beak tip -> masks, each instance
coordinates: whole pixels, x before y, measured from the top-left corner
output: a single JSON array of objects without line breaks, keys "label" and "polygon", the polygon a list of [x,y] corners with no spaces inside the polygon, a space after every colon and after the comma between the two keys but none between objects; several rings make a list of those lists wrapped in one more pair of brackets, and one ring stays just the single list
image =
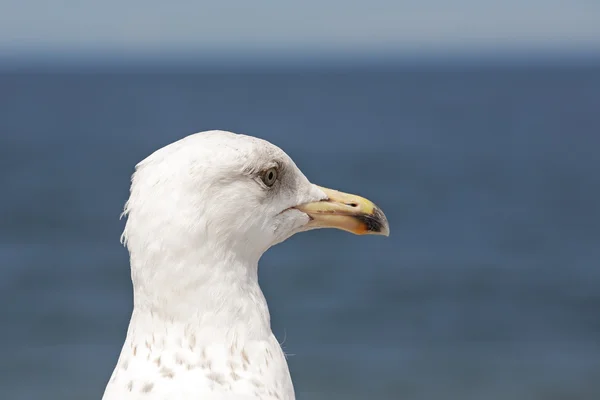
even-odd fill
[{"label": "beak tip", "polygon": [[359,216],[355,217],[363,223],[363,234],[381,235],[382,236],[388,237],[390,233],[389,225],[386,217],[384,213],[378,207],[374,206],[372,213]]},{"label": "beak tip", "polygon": [[390,233],[389,224],[385,215],[379,207],[375,206],[373,213],[374,218],[377,222],[374,231],[378,234],[383,236],[388,237]]},{"label": "beak tip", "polygon": [[389,225],[387,221],[387,220],[384,219],[384,222],[380,231],[380,234],[386,237],[389,237],[390,233]]},{"label": "beak tip", "polygon": [[386,236],[384,237],[389,237],[390,233],[390,231],[388,225],[386,225],[388,224],[384,225],[379,229],[380,230],[368,232],[377,235]]}]

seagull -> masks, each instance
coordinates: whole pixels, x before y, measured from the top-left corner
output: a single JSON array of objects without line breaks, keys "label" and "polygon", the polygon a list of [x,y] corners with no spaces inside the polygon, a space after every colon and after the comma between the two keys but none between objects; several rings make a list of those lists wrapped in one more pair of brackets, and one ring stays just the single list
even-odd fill
[{"label": "seagull", "polygon": [[128,218],[121,239],[129,251],[134,300],[134,305],[124,345],[103,396],[104,400],[295,400],[295,394],[285,355],[271,329],[269,309],[258,282],[258,261],[265,251],[296,233],[318,228],[336,228],[358,234],[389,235],[388,221],[382,211],[368,199],[312,184],[284,151],[265,140],[225,131],[209,131],[193,134],[159,149],[137,165],[131,181],[130,195],[122,214]]}]

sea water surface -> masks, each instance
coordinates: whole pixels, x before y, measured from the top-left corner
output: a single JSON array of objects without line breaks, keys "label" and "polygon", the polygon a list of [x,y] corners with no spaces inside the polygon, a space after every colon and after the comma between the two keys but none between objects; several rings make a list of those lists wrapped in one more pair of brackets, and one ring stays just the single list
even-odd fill
[{"label": "sea water surface", "polygon": [[99,399],[121,349],[133,303],[127,253],[118,241],[125,222],[119,219],[135,164],[158,148],[198,130],[223,129],[262,137],[285,149],[312,182],[369,197],[384,209],[391,225],[391,237],[360,237],[329,229],[300,234],[270,250],[260,262],[260,280],[271,309],[273,329],[287,351],[298,399],[458,399],[463,400],[600,399],[600,66],[524,66],[518,67],[401,66],[241,72],[182,71],[178,72],[86,71],[0,73],[0,399]]}]

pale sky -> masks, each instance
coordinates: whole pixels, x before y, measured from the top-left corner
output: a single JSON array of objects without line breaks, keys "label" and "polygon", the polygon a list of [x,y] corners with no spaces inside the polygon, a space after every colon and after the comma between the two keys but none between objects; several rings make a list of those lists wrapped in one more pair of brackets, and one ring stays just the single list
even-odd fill
[{"label": "pale sky", "polygon": [[149,53],[213,51],[227,54],[246,51],[337,52],[375,52],[402,53],[418,51],[431,52],[447,52],[484,49],[523,50],[535,49],[564,51],[577,50],[600,52],[600,0],[394,0],[299,0],[295,1],[165,0],[0,0],[0,55],[31,54],[56,51],[61,53],[96,52],[143,54]]}]

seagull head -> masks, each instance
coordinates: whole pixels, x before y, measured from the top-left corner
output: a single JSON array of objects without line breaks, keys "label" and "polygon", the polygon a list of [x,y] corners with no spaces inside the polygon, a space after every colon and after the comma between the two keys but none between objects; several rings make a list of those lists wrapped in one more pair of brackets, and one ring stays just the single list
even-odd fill
[{"label": "seagull head", "polygon": [[285,152],[265,140],[224,131],[210,131],[191,135],[156,151],[137,165],[132,180],[130,196],[123,213],[129,217],[122,237],[131,254],[134,284],[140,268],[169,264],[174,269],[181,260],[189,257],[247,259],[256,262],[268,248],[283,241],[296,233],[317,228],[336,228],[362,235],[366,234],[389,235],[389,229],[385,214],[374,204],[365,198],[318,186],[310,182]]}]

